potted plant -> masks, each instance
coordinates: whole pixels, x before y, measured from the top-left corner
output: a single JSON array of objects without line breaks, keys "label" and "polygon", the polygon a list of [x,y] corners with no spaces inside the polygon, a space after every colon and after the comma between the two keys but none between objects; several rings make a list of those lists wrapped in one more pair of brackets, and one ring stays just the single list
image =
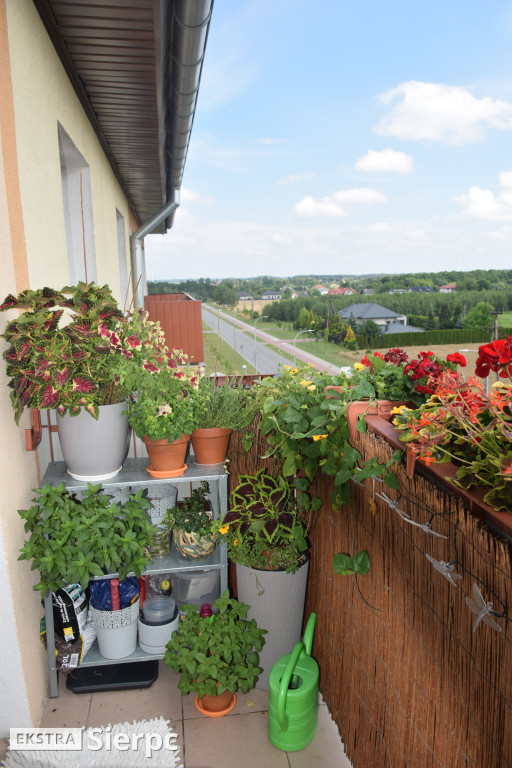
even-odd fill
[{"label": "potted plant", "polygon": [[144,441],[151,463],[147,469],[150,474],[157,477],[170,477],[182,475],[186,469],[185,458],[190,436],[200,422],[205,409],[204,399],[198,389],[200,372],[188,365],[188,357],[180,350],[174,349],[165,355],[164,359],[153,365],[138,370],[137,375],[131,379],[133,387],[137,392],[136,396],[130,400],[128,407],[128,419],[136,435]]},{"label": "potted plant", "polygon": [[231,493],[229,510],[216,525],[228,547],[228,556],[236,565],[238,598],[250,605],[249,616],[269,631],[265,647],[261,656],[262,673],[257,686],[267,688],[269,672],[274,663],[300,640],[309,566],[309,555],[307,538],[309,530],[306,515],[297,509],[293,490],[283,478],[275,479],[264,468],[255,474],[240,476],[238,485]]},{"label": "potted plant", "polygon": [[[189,605],[184,607],[185,614],[167,646],[164,659],[166,665],[181,676],[179,687],[183,694],[196,692],[195,704],[200,711],[210,716],[219,716],[231,710],[237,701],[235,693],[239,688],[244,694],[253,689],[261,669],[258,665],[260,652],[265,644],[265,630],[259,628],[254,620],[247,619],[248,606],[230,597],[227,589],[213,604],[214,612],[206,603],[198,613],[197,606]],[[227,698],[228,703],[224,704],[222,698]]]},{"label": "potted plant", "polygon": [[393,423],[400,433],[400,438],[414,454],[428,465],[432,463],[454,463],[456,470],[452,483],[466,489],[481,485],[485,490],[483,501],[497,511],[512,512],[511,482],[512,478],[512,383],[512,337],[509,337],[508,349],[505,353],[500,349],[501,362],[496,358],[497,365],[491,368],[494,363],[493,354],[502,340],[480,347],[481,353],[477,363],[477,373],[486,377],[491,369],[510,380],[506,382],[500,380],[491,386],[489,392],[485,391],[479,379],[471,377],[466,381],[459,377],[447,375],[438,381],[434,395],[417,409],[402,408],[395,414]]},{"label": "potted plant", "polygon": [[[352,400],[348,382],[341,378],[318,374],[312,366],[294,367],[283,365],[277,377],[265,377],[248,392],[249,406],[244,426],[248,426],[252,417],[257,416],[256,433],[248,433],[244,446],[248,451],[250,439],[257,439],[261,444],[264,459],[272,457],[276,460],[279,470],[295,489],[297,506],[301,509],[316,513],[321,505],[319,497],[310,498],[305,492],[320,473],[333,478],[333,490],[331,500],[337,508],[350,500],[350,481],[360,469],[361,453],[349,444],[350,436],[346,415],[347,405]],[[387,483],[393,482],[394,475],[390,467],[380,464],[375,457],[365,462],[364,468],[366,475],[379,476]],[[339,392],[334,396],[327,388],[334,381],[339,383]]]},{"label": "potted plant", "polygon": [[212,521],[212,514],[210,500],[206,497],[209,493],[209,487],[207,481],[202,481],[199,487],[192,490],[191,496],[186,498],[168,511],[167,518],[174,531],[174,543],[179,554],[188,559],[198,560],[207,557],[213,552],[217,538],[216,526]]},{"label": "potted plant", "polygon": [[199,383],[199,389],[204,398],[205,411],[201,420],[201,426],[195,429],[191,437],[192,445],[197,463],[204,466],[216,466],[225,460],[232,431],[241,427],[247,403],[247,395],[242,383],[228,381],[220,386],[214,377],[204,377]]},{"label": "potted plant", "polygon": [[127,449],[128,429],[125,400],[132,388],[134,371],[152,366],[166,350],[159,326],[149,321],[146,311],[140,309],[126,316],[119,308],[108,287],[79,282],[76,286],[67,286],[58,291],[48,288],[24,291],[17,297],[9,295],[0,306],[0,310],[23,309],[23,313],[7,325],[3,337],[9,345],[4,353],[15,419],[17,424],[25,407],[57,410],[57,424],[61,446],[70,474],[81,479],[102,480],[114,476],[120,469]]},{"label": "potted plant", "polygon": [[112,502],[111,496],[99,493],[100,487],[89,484],[81,500],[66,490],[63,483],[56,487],[46,483],[42,488],[35,490],[34,506],[27,510],[19,510],[19,514],[25,521],[25,531],[31,533],[21,550],[20,560],[32,560],[32,568],[39,571],[40,581],[33,587],[44,595],[48,590],[55,591],[66,584],[79,583],[85,589],[93,577],[101,577],[109,573],[118,573],[121,581],[131,572],[140,575],[148,561],[146,549],[151,542],[152,530],[145,511],[149,503],[142,497],[142,490],[130,496],[122,506]]}]

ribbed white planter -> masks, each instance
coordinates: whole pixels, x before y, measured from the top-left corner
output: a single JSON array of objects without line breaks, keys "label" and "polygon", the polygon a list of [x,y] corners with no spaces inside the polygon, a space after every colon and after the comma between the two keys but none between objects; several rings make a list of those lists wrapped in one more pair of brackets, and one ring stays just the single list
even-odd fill
[{"label": "ribbed white planter", "polygon": [[282,571],[267,571],[249,568],[238,563],[236,565],[238,600],[249,605],[248,618],[256,620],[259,628],[269,630],[265,637],[265,644],[261,652],[259,665],[263,670],[256,685],[258,689],[268,690],[269,673],[274,663],[284,655],[292,652],[297,642],[301,641],[309,563],[309,559],[293,574]]},{"label": "ribbed white planter", "polygon": [[68,466],[68,473],[76,479],[85,481],[98,482],[112,478],[120,471],[128,450],[129,431],[128,416],[122,412],[127,410],[126,402],[100,406],[98,421],[83,409],[77,416],[57,415],[57,425],[60,444],[63,456]]}]

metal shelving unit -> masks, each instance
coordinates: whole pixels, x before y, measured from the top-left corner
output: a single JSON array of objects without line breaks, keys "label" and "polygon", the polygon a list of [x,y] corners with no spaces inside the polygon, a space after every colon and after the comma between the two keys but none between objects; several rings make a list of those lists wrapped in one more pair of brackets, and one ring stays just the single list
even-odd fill
[{"label": "metal shelving unit", "polygon": [[[116,477],[101,483],[101,491],[107,493],[109,489],[123,487],[138,488],[151,486],[155,484],[168,484],[176,486],[208,481],[214,518],[221,516],[227,511],[227,474],[217,467],[211,468],[197,465],[193,459],[187,459],[187,470],[180,477],[161,479],[152,477],[145,471],[148,464],[148,458],[130,458],[125,460],[122,470]],[[180,571],[190,571],[220,570],[221,594],[227,587],[228,574],[227,567],[227,552],[225,543],[218,545],[210,556],[200,561],[186,560],[177,553],[173,543],[170,555],[150,560],[144,572],[148,574],[166,573]],[[55,657],[54,626],[51,593],[47,592],[44,602],[45,608],[47,648],[49,679],[49,694],[52,699],[58,697],[58,683]],[[162,659],[163,655],[155,655],[144,653],[138,646],[130,656],[115,661],[101,656],[96,640],[95,643],[81,662],[79,667],[96,666]],[[48,467],[41,484],[49,483],[56,486],[63,482],[68,491],[85,490],[88,482],[77,481],[68,474],[65,462],[51,462]],[[117,573],[106,574],[100,578],[115,577]]]}]

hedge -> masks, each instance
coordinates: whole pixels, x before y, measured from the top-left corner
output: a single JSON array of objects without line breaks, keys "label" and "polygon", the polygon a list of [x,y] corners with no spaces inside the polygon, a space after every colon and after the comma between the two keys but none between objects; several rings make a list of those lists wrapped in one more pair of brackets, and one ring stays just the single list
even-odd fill
[{"label": "hedge", "polygon": [[445,344],[452,344],[459,346],[466,344],[481,344],[490,340],[489,332],[476,329],[448,329],[446,330],[435,330],[420,332],[410,332],[386,334],[382,334],[376,337],[370,337],[366,335],[356,335],[358,349],[381,348],[385,347],[390,348],[422,345],[425,349],[429,346]]}]

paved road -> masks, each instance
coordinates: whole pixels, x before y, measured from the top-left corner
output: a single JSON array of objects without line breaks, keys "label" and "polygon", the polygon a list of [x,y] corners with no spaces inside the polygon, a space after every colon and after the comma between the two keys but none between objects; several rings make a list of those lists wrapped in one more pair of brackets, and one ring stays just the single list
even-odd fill
[{"label": "paved road", "polygon": [[[278,366],[280,362],[289,363],[289,359],[282,357],[276,352],[267,348],[266,344],[270,344],[278,347],[293,357],[294,353],[294,345],[281,340],[250,325],[227,315],[218,310],[202,305],[202,320],[217,333],[217,329],[222,339],[231,346],[260,373],[273,374],[278,372]],[[299,342],[296,344],[295,355],[297,361],[311,362],[318,370],[335,375],[339,373],[340,368],[304,351]],[[247,337],[247,332],[252,335]]]}]

